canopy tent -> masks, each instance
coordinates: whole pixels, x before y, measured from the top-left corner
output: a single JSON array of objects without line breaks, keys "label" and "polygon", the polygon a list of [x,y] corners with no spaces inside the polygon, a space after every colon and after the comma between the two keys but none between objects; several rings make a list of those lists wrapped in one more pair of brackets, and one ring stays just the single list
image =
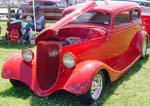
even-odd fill
[{"label": "canopy tent", "polygon": [[33,12],[34,22],[35,34],[36,32],[36,23],[35,10],[35,1],[37,0],[32,0]]},{"label": "canopy tent", "polygon": [[36,23],[35,10],[35,2],[39,1],[37,0],[25,0],[25,2],[30,3],[28,2],[32,2],[33,12],[33,16],[34,22],[35,34],[36,32]]}]

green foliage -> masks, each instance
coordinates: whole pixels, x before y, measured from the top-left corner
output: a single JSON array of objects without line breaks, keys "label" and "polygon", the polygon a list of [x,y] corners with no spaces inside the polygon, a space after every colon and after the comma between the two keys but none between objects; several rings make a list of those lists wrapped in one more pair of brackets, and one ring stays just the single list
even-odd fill
[{"label": "green foliage", "polygon": [[[123,77],[109,85],[107,85],[103,93],[101,98],[92,105],[93,106],[149,106],[150,102],[150,59],[148,54],[144,60],[140,60],[133,66],[131,68]],[[64,92],[58,92],[48,97],[39,97],[34,94],[28,87],[20,87],[16,88],[12,86],[9,82],[9,80],[3,79],[0,76],[0,106],[82,106],[74,95]],[[2,66],[6,59],[15,52],[17,52],[21,50],[21,49],[25,47],[29,47],[35,49],[35,47],[28,44],[20,45],[13,43],[8,43],[4,41],[0,43],[0,68],[2,68]],[[4,30],[3,30],[2,34],[4,34],[6,30],[5,29],[6,28],[5,23],[1,23],[3,24],[0,24]],[[148,50],[149,54],[150,50]]]}]

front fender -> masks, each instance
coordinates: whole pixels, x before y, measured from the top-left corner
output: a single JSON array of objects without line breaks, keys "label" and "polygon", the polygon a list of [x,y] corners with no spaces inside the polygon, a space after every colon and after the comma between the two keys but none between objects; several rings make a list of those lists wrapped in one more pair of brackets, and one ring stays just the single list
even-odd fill
[{"label": "front fender", "polygon": [[125,71],[116,70],[111,67],[103,62],[102,61],[92,60],[87,60],[89,61],[85,61],[78,64],[76,66],[72,71],[72,73],[68,79],[67,80],[64,86],[63,85],[63,89],[75,94],[82,94],[86,93],[89,89],[92,82],[95,76],[99,71],[106,70],[108,72],[108,76],[110,80],[110,81],[114,81],[121,77],[124,72],[125,74]]},{"label": "front fender", "polygon": [[31,86],[33,75],[33,66],[35,65],[31,64],[28,64],[23,61],[22,57],[20,52],[16,53],[9,57],[3,65],[2,70],[2,77],[6,79],[14,79],[19,80],[23,82],[29,86]]},{"label": "front fender", "polygon": [[100,69],[101,66],[103,66],[103,62],[98,61],[94,60],[90,60],[92,61],[85,61],[80,63],[76,65],[75,69],[72,70],[72,74],[71,75],[65,84],[63,88],[64,89],[70,92],[77,94],[82,94],[86,92],[89,88],[93,79],[95,75]]}]

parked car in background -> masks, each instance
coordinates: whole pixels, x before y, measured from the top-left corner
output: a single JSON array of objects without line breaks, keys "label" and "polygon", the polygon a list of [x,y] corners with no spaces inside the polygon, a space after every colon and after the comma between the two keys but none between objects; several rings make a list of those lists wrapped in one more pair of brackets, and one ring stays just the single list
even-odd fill
[{"label": "parked car in background", "polygon": [[127,1],[139,3],[137,4],[142,5],[144,5],[147,6],[145,5],[150,6],[150,1],[146,0],[127,0]]},{"label": "parked car in background", "polygon": [[[142,15],[141,15],[143,27],[148,33],[150,37],[150,12],[142,12]],[[150,8],[148,9],[149,11],[150,9]]]},{"label": "parked car in background", "polygon": [[[35,7],[40,7],[40,11],[44,12],[46,16],[44,17],[48,20],[57,20],[61,18],[61,13],[66,6],[66,3],[64,1],[60,0],[37,0],[39,1],[35,1]],[[32,1],[31,1],[29,2],[28,2],[20,6],[19,9],[24,15],[23,15],[25,19],[29,16],[33,16],[33,14]]]},{"label": "parked car in background", "polygon": [[22,83],[27,85],[33,92],[39,96],[46,96],[50,95],[59,90],[64,90],[74,94],[78,95],[79,101],[85,104],[90,104],[95,101],[99,99],[106,83],[107,82],[112,82],[118,79],[127,72],[132,65],[138,60],[145,57],[146,55],[148,40],[149,37],[146,31],[142,29],[141,18],[141,8],[137,3],[133,2],[123,2],[113,1],[105,2],[103,1],[99,2],[95,2],[93,1],[80,4],[66,8],[62,13],[63,18],[52,25],[45,30],[39,33],[35,41],[37,48],[36,52],[34,52],[28,48],[24,48],[20,53],[16,53],[9,57],[3,65],[2,70],[2,78],[9,79],[13,86],[18,86]]},{"label": "parked car in background", "polygon": [[148,33],[150,37],[150,1],[143,1],[141,4],[141,7],[142,13],[141,15],[143,27]]}]

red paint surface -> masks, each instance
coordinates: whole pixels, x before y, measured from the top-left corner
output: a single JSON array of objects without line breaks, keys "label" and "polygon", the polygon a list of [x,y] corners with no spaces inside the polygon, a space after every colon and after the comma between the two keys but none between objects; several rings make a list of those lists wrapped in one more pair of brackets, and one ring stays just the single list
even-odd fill
[{"label": "red paint surface", "polygon": [[[37,50],[33,59],[32,63],[28,64],[25,62],[23,60],[20,53],[15,54],[8,59],[4,64],[2,70],[2,78],[16,79],[21,81],[28,85],[37,95],[42,96],[47,96],[61,89],[68,91],[75,94],[82,94],[86,92],[89,88],[92,81],[96,73],[103,69],[107,70],[111,81],[114,81],[119,78],[140,58],[143,39],[147,34],[142,28],[140,19],[135,22],[131,21],[130,23],[123,25],[118,26],[120,27],[114,27],[113,23],[115,14],[122,10],[136,7],[140,9],[136,3],[126,3],[124,2],[119,5],[112,1],[112,5],[100,4],[96,4],[100,7],[96,7],[95,2],[91,2],[81,6],[81,9],[79,6],[66,9],[64,13],[70,11],[74,8],[80,9],[73,12],[47,29],[40,33],[36,39]],[[105,11],[111,14],[112,16],[111,22],[110,26],[106,26],[91,24],[86,24],[74,25],[68,24],[74,16],[78,16],[89,10],[101,11]],[[68,52],[71,52],[75,57],[76,64],[73,68],[69,69],[64,66],[62,60],[63,55]],[[81,41],[75,44],[65,45],[67,46],[62,46],[63,40],[72,37],[76,37],[81,39]],[[103,6],[108,8],[101,8]]]}]

